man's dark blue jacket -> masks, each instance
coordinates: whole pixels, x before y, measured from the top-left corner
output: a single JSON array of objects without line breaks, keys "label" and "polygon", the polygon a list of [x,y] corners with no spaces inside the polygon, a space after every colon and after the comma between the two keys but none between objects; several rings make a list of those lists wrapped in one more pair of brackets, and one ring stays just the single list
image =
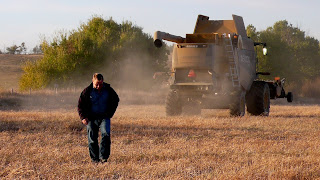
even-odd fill
[{"label": "man's dark blue jacket", "polygon": [[[96,116],[91,112],[92,106],[90,95],[93,89],[93,83],[91,83],[88,87],[83,90],[80,96],[78,103],[78,112],[81,120],[87,118],[88,118],[89,121]],[[110,84],[104,83],[103,84],[103,89],[106,89],[108,93],[108,97],[106,103],[108,108],[107,109],[104,115],[106,115],[104,117],[108,118],[112,118],[117,108],[119,102],[119,98],[117,94],[111,86],[110,88]]]}]

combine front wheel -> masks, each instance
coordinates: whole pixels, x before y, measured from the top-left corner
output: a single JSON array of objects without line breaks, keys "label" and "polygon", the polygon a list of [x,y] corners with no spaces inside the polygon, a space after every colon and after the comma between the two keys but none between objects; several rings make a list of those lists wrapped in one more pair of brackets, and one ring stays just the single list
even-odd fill
[{"label": "combine front wheel", "polygon": [[166,100],[166,115],[169,116],[180,115],[182,112],[182,106],[181,99],[180,99],[177,91],[173,90],[171,90],[168,94]]},{"label": "combine front wheel", "polygon": [[233,116],[244,116],[245,114],[245,91],[239,91],[235,93],[234,98],[234,102],[230,104],[229,111],[230,109],[230,115]]},{"label": "combine front wheel", "polygon": [[249,92],[248,92],[246,96],[247,110],[250,114],[255,115],[260,115],[267,116],[269,115],[270,107],[270,92],[269,87],[267,83],[262,81],[254,81]]},{"label": "combine front wheel", "polygon": [[292,101],[293,103],[293,96],[292,92],[288,92],[287,97],[286,95],[287,99],[287,102],[291,103]]}]

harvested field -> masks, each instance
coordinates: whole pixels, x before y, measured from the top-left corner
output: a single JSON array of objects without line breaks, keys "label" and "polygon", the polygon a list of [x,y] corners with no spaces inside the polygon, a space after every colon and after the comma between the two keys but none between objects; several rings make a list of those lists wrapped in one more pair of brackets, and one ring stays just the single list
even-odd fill
[{"label": "harvested field", "polygon": [[2,145],[0,149],[0,179],[43,179],[69,179],[73,178],[78,179],[316,179],[320,178],[320,107],[316,105],[305,106],[301,105],[286,106],[282,105],[272,105],[270,116],[265,117],[245,115],[241,118],[229,117],[228,110],[203,110],[201,116],[188,116],[166,117],[163,105],[120,105],[112,121],[112,152],[108,163],[96,165],[92,164],[88,155],[86,131],[78,118],[75,108],[55,109],[38,111],[34,110],[0,110],[0,141]]},{"label": "harvested field", "polygon": [[16,89],[18,80],[22,72],[21,65],[28,57],[37,59],[41,56],[0,55],[1,78],[0,93],[0,179],[172,179],[320,179],[320,111],[319,100],[302,98],[294,101],[294,105],[288,105],[285,100],[276,100],[277,104],[272,104],[269,117],[251,116],[247,114],[241,118],[229,117],[228,110],[202,110],[202,116],[185,116],[165,117],[164,99],[167,89],[161,90],[157,89],[149,93],[141,92],[129,92],[117,90],[121,100],[120,105],[112,121],[112,145],[111,156],[108,163],[96,165],[91,163],[88,152],[86,130],[80,122],[75,107],[80,93],[79,89],[53,91],[15,93],[10,93],[11,88]]}]

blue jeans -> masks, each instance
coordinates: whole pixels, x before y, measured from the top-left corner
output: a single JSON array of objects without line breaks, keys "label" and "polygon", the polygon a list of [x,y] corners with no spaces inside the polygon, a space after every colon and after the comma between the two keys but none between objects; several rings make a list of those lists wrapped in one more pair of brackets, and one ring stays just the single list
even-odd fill
[{"label": "blue jeans", "polygon": [[[95,120],[91,120],[89,121],[87,126],[88,142],[90,156],[93,162],[94,161],[99,161],[99,159],[103,160],[107,160],[109,158],[110,154],[111,141],[110,134],[110,119],[97,119]],[[99,127],[101,131],[101,139],[100,146],[99,148],[98,143]]]}]

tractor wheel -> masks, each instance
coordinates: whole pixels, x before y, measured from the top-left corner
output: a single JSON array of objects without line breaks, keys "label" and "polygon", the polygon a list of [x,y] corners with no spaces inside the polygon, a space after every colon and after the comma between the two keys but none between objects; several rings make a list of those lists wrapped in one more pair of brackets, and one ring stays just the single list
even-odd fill
[{"label": "tractor wheel", "polygon": [[287,97],[286,95],[287,99],[287,102],[293,102],[293,96],[292,92],[288,92]]},{"label": "tractor wheel", "polygon": [[247,110],[250,114],[255,115],[260,115],[267,116],[269,115],[270,107],[270,92],[268,84],[262,81],[254,81],[252,85],[250,90],[247,94],[246,96]]},{"label": "tractor wheel", "polygon": [[230,104],[229,111],[230,109],[230,115],[233,116],[244,116],[245,114],[245,91],[238,91],[240,92],[236,92],[233,98],[234,100],[234,102]]},{"label": "tractor wheel", "polygon": [[167,116],[171,116],[180,115],[182,112],[182,104],[177,91],[173,90],[169,92],[166,99],[166,114]]}]

